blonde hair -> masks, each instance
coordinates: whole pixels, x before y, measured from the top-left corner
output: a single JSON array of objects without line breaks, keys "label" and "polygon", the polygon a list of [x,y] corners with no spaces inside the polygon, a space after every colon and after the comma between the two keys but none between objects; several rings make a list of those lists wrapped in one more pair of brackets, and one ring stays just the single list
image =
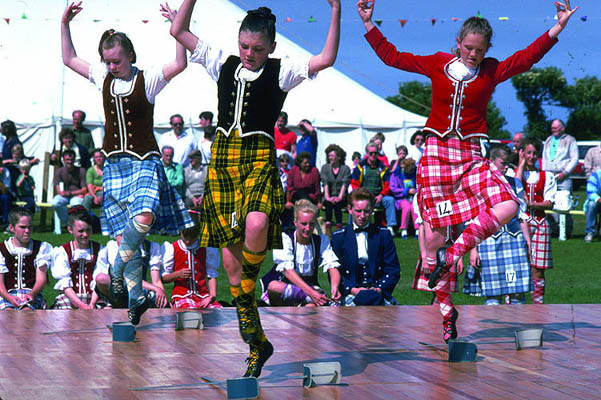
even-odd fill
[{"label": "blonde hair", "polygon": [[25,169],[28,171],[30,170],[31,166],[31,164],[29,160],[24,158],[19,161],[18,166],[21,169]]},{"label": "blonde hair", "polygon": [[313,214],[314,218],[318,215],[319,211],[316,205],[311,202],[310,200],[305,199],[301,199],[297,201],[296,201],[294,205],[294,217],[296,220],[301,212]]}]

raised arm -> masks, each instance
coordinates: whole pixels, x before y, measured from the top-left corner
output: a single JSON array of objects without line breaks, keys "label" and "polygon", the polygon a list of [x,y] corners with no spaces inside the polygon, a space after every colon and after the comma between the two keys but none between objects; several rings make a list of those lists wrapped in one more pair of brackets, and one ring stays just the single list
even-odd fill
[{"label": "raised arm", "polygon": [[71,21],[82,9],[81,2],[75,3],[71,3],[65,10],[61,19],[61,38],[62,56],[64,65],[68,67],[88,80],[89,76],[90,63],[78,57],[74,48],[73,43],[71,38],[70,27],[69,25]]},{"label": "raised arm", "polygon": [[553,40],[560,34],[567,24],[570,18],[575,12],[579,8],[578,6],[573,9],[571,8],[570,1],[566,0],[565,4],[557,1],[554,2],[557,10],[557,22],[549,31],[549,35]]},{"label": "raised arm", "polygon": [[340,31],[340,21],[341,9],[340,0],[328,0],[332,9],[330,24],[325,44],[320,54],[311,57],[309,63],[309,75],[313,74],[333,65],[336,59],[339,45]]},{"label": "raised arm", "polygon": [[[176,41],[176,56],[175,60],[171,61],[163,66],[163,75],[165,79],[169,81],[183,71],[187,67],[186,48],[180,43]],[[177,10],[171,10],[167,2],[166,4],[161,4],[161,14],[166,18],[173,24],[175,18],[177,14]]]},{"label": "raised arm", "polygon": [[199,39],[190,30],[190,22],[191,16],[196,0],[184,0],[176,16],[171,25],[170,34],[189,51],[193,52],[197,45]]},{"label": "raised arm", "polygon": [[375,27],[372,21],[373,12],[375,0],[359,0],[357,4],[357,9],[360,17],[365,27],[367,32],[368,32]]}]

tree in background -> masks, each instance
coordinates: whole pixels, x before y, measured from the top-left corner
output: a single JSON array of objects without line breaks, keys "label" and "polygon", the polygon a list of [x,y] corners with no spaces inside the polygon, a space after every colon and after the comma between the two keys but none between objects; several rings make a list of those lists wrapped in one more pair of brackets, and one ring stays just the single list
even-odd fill
[{"label": "tree in background", "polygon": [[601,82],[595,77],[586,77],[577,79],[574,85],[567,86],[565,91],[560,95],[559,99],[560,105],[571,111],[567,122],[566,130],[581,140],[590,139],[594,139],[598,140],[601,133]]},{"label": "tree in background", "polygon": [[[399,94],[394,96],[387,97],[386,100],[408,111],[427,117],[430,112],[432,100],[432,91],[431,84],[417,81],[404,82],[399,84]],[[488,132],[491,139],[510,138],[510,133],[502,128],[507,122],[500,110],[492,100],[487,107],[487,118]]]},{"label": "tree in background", "polygon": [[529,71],[518,75],[512,78],[512,83],[517,92],[517,97],[524,105],[526,109],[525,114],[528,120],[525,130],[529,136],[544,139],[549,135],[549,123],[543,109],[543,105],[560,105],[558,100],[562,92],[566,87],[566,80],[561,70],[555,67],[549,67],[545,68],[534,68]]}]

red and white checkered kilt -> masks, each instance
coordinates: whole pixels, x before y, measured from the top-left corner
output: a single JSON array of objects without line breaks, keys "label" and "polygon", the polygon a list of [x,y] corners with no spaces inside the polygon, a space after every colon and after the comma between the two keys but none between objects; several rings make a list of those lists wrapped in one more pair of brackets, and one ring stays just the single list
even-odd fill
[{"label": "red and white checkered kilt", "polygon": [[[68,297],[64,292],[60,292],[51,308],[54,309],[75,309],[71,301]],[[93,294],[85,294],[79,295],[78,293],[77,297],[86,304],[90,303]],[[99,300],[94,307],[97,309],[101,309],[111,305],[106,303],[102,300]]]},{"label": "red and white checkered kilt", "polygon": [[510,185],[496,169],[491,167],[488,161],[481,154],[480,140],[476,138],[461,140],[455,134],[448,137],[440,138],[434,134],[427,137],[424,153],[417,168],[418,201],[422,218],[434,228],[456,225],[474,218],[484,210],[490,208],[496,204],[509,200],[518,201],[513,193]]},{"label": "red and white checkered kilt", "polygon": [[458,277],[456,265],[453,265],[450,270],[442,275],[437,285],[434,289],[429,288],[428,283],[431,271],[427,264],[422,268],[423,263],[421,259],[418,259],[411,289],[429,291],[436,291],[445,290],[445,286],[451,292],[457,292],[457,279]]},{"label": "red and white checkered kilt", "polygon": [[540,222],[533,218],[528,221],[531,239],[530,260],[531,267],[541,269],[549,269],[553,268],[553,261],[551,249],[551,233],[550,226],[546,218],[543,218]]},{"label": "red and white checkered kilt", "polygon": [[21,306],[17,308],[10,303],[5,299],[0,297],[0,310],[11,309],[24,309],[39,310],[46,309],[47,305],[44,298],[42,294],[38,294],[32,302],[28,302],[26,295],[31,292],[31,289],[26,288],[22,289],[14,289],[8,290],[9,294],[20,300]]},{"label": "red and white checkered kilt", "polygon": [[182,297],[171,298],[171,304],[172,308],[181,309],[196,309],[207,308],[211,309],[218,308],[222,308],[221,304],[216,301],[209,303],[208,306],[201,306],[202,298],[196,295],[193,295],[182,298]]}]

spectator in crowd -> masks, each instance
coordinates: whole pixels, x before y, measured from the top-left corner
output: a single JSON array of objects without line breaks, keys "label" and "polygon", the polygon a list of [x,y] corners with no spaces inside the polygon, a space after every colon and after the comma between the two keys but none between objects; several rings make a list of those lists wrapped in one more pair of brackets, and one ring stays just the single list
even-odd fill
[{"label": "spectator in crowd", "polygon": [[[318,235],[313,233],[319,210],[314,204],[304,198],[296,202],[294,206],[294,221],[295,229],[282,233],[283,248],[274,250],[273,254],[274,266],[261,280],[263,294],[261,298],[267,305],[278,306],[324,306],[340,298],[339,286],[340,280],[339,263],[336,255],[332,250],[327,235]],[[331,284],[330,299],[319,286],[318,273],[320,269],[327,273]]]},{"label": "spectator in crowd", "polygon": [[17,133],[16,126],[14,122],[10,120],[5,120],[0,124],[0,128],[1,132],[4,137],[4,143],[2,149],[2,159],[11,159],[12,155],[12,149],[14,145],[18,143],[22,144],[19,139]]},{"label": "spectator in crowd", "polygon": [[584,160],[584,169],[587,180],[591,175],[592,173],[600,169],[601,169],[601,142],[600,144],[589,149],[586,154]]},{"label": "spectator in crowd", "polygon": [[291,160],[291,159],[288,153],[282,153],[278,158],[279,168],[280,174],[280,178],[282,185],[284,193],[286,192],[287,188],[288,177],[289,167]]},{"label": "spectator in crowd", "polygon": [[24,154],[23,145],[20,143],[16,143],[13,147],[11,152],[12,154],[11,158],[2,160],[2,163],[9,168],[10,172],[13,173],[19,174],[18,170],[19,162],[24,159],[28,161],[30,166],[36,165],[40,162],[39,158],[31,156],[32,157],[26,157]]},{"label": "spectator in crowd", "polygon": [[203,129],[207,127],[212,126],[213,122],[213,118],[214,116],[212,112],[208,111],[204,111],[199,114],[199,124],[201,129]]},{"label": "spectator in crowd", "polygon": [[0,166],[0,215],[2,219],[1,222],[2,226],[0,227],[2,231],[5,231],[8,226],[9,222],[9,213],[12,207],[12,202],[15,197],[15,193],[11,188],[11,175],[8,169],[4,167]]},{"label": "spectator in crowd", "polygon": [[274,129],[275,139],[275,147],[278,152],[279,156],[283,150],[288,153],[294,158],[295,158],[297,150],[297,137],[296,133],[292,131],[287,128],[288,120],[288,116],[286,112],[282,111],[279,115]]},{"label": "spectator in crowd", "polygon": [[395,173],[398,170],[402,170],[402,166],[401,165],[403,161],[407,157],[408,151],[407,147],[403,145],[400,145],[396,147],[396,149],[397,159],[392,162],[391,163],[389,168],[391,174]]},{"label": "spectator in crowd", "polygon": [[390,189],[395,201],[395,209],[401,213],[400,231],[401,239],[407,239],[408,235],[409,220],[412,219],[416,237],[419,233],[418,229],[417,216],[413,207],[413,199],[416,193],[416,162],[410,158],[405,158],[402,162],[400,167],[393,172],[390,177]]},{"label": "spectator in crowd", "polygon": [[410,145],[408,149],[407,157],[414,159],[418,164],[424,152],[425,144],[425,135],[422,130],[418,130],[414,132],[410,139]]},{"label": "spectator in crowd", "polygon": [[[389,167],[389,161],[383,150],[383,144],[385,140],[385,136],[380,132],[378,132],[370,139],[370,143],[374,143],[377,146],[379,154],[378,155],[378,160],[382,162],[386,167]],[[367,158],[367,154],[366,154],[364,158]]]},{"label": "spectator in crowd", "polygon": [[394,199],[391,195],[390,186],[390,174],[386,166],[377,158],[379,153],[376,144],[372,143],[367,145],[367,159],[361,161],[352,172],[351,180],[351,184],[354,190],[363,187],[375,197],[375,207],[384,207],[386,218],[386,225],[393,237],[395,233],[394,228],[396,225],[396,212],[394,203]]},{"label": "spectator in crowd", "polygon": [[[142,286],[143,294],[149,303],[150,307],[159,308],[163,308],[168,307],[169,303],[161,278],[161,272],[163,255],[160,243],[143,240],[139,248],[140,252],[142,268]],[[118,253],[121,236],[116,239],[108,241],[105,247],[101,249],[98,256],[96,269],[93,278],[96,283],[96,291],[100,297],[111,303],[113,308],[128,308],[128,296],[127,292],[114,297],[109,290],[110,281],[109,270],[113,268]],[[147,282],[144,278],[148,275],[149,269],[152,283]]]},{"label": "spectator in crowd", "polygon": [[[572,192],[572,180],[570,175],[578,163],[579,155],[576,139],[565,132],[565,124],[559,119],[553,119],[551,126],[552,135],[545,140],[542,155],[542,170],[547,171],[553,174],[557,183],[557,191],[565,191]],[[558,225],[559,219],[559,214],[550,214],[549,221],[551,225],[551,231],[553,236],[557,236],[559,231]],[[566,217],[566,235],[570,238],[573,228],[573,217],[569,213]]]},{"label": "spectator in crowd", "polygon": [[69,220],[67,230],[73,236],[72,240],[54,249],[51,269],[52,275],[56,281],[54,288],[58,293],[52,308],[59,309],[82,309],[87,310],[107,307],[106,303],[100,300],[99,294],[95,292],[94,272],[97,268],[97,261],[99,252],[102,247],[100,243],[89,240],[92,233],[92,218],[86,209],[81,206],[74,206],[69,211]]},{"label": "spectator in crowd", "polygon": [[84,120],[85,122],[86,115],[84,111],[80,110],[74,110],[72,113],[73,126],[72,129],[75,135],[75,142],[80,144],[88,149],[88,153],[91,153],[95,147],[93,137],[90,130],[83,125]]},{"label": "spectator in crowd", "polygon": [[195,223],[193,227],[182,230],[180,234],[180,239],[172,243],[165,242],[163,246],[163,268],[162,279],[164,283],[174,283],[171,299],[171,307],[179,309],[222,308],[221,304],[216,300],[217,294],[217,286],[218,268],[220,264],[220,258],[218,249],[201,247],[198,239],[200,231],[198,213],[193,212],[191,216]]},{"label": "spectator in crowd", "polygon": [[318,169],[310,164],[311,154],[303,151],[299,153],[295,160],[295,165],[288,171],[288,182],[286,194],[287,201],[285,205],[287,209],[291,210],[297,200],[305,198],[316,204],[319,209],[321,209],[321,198],[320,175]]},{"label": "spectator in crowd", "polygon": [[76,142],[75,141],[75,135],[72,129],[68,128],[63,128],[59,134],[59,139],[61,143],[59,151],[54,151],[51,156],[51,161],[55,166],[62,167],[63,165],[61,162],[63,155],[66,150],[70,150],[74,152],[75,155],[74,166],[84,168],[84,171],[88,169],[91,165],[89,152],[86,147]]},{"label": "spectator in crowd", "polygon": [[330,144],[325,151],[328,163],[323,165],[320,174],[324,189],[325,221],[325,229],[328,236],[331,232],[332,220],[333,213],[336,221],[336,230],[342,229],[342,210],[346,205],[346,196],[351,178],[351,171],[349,167],[345,165],[346,153],[341,147],[335,144]]},{"label": "spectator in crowd", "polygon": [[171,145],[165,145],[162,149],[162,155],[161,159],[164,167],[166,176],[168,181],[175,189],[182,199],[184,198],[184,177],[182,165],[173,161],[174,149]]},{"label": "spectator in crowd", "polygon": [[20,174],[17,179],[16,186],[16,194],[17,200],[22,201],[26,203],[24,207],[30,211],[33,215],[35,212],[35,183],[34,179],[29,175],[31,166],[27,159],[23,158],[19,163],[19,168]]},{"label": "spectator in crowd", "polygon": [[518,167],[519,161],[519,151],[523,146],[523,142],[525,138],[525,134],[521,132],[515,132],[512,137],[512,141],[508,145],[512,152],[509,162],[513,170]]},{"label": "spectator in crowd", "polygon": [[557,186],[554,173],[537,169],[536,163],[541,153],[541,143],[536,139],[528,138],[524,140],[523,148],[520,152],[520,161],[515,175],[515,179],[521,179],[525,192],[526,216],[530,231],[531,242],[530,255],[530,264],[534,289],[531,295],[532,303],[539,304],[544,303],[545,281],[545,270],[553,268],[553,261],[551,249],[551,234],[548,220],[545,216],[545,211],[553,207]]},{"label": "spectator in crowd", "polygon": [[316,155],[318,144],[317,132],[308,119],[304,119],[299,122],[298,127],[301,132],[302,136],[297,140],[296,149],[296,154],[299,154],[302,152],[307,152],[311,155],[310,162],[310,166],[315,166],[316,160]]},{"label": "spectator in crowd", "polygon": [[198,149],[201,153],[201,164],[204,168],[209,165],[211,158],[211,148],[216,132],[216,128],[213,126],[208,126],[203,128],[202,127],[204,136],[202,140],[198,144]]},{"label": "spectator in crowd", "polygon": [[187,208],[191,210],[200,210],[201,205],[204,193],[204,187],[207,171],[207,167],[202,165],[202,154],[200,150],[196,149],[189,154],[190,164],[183,169],[184,179],[184,183],[185,195],[183,199]]},{"label": "spectator in crowd", "polygon": [[360,153],[356,151],[354,152],[353,153],[351,159],[352,164],[351,165],[351,170],[352,170],[361,162],[362,158]]},{"label": "spectator in crowd", "polygon": [[102,205],[103,195],[102,187],[103,177],[103,167],[106,159],[100,148],[93,150],[93,159],[94,165],[87,169],[86,174],[86,183],[88,191],[83,202],[84,207],[89,210],[94,207],[98,207]]},{"label": "spectator in crowd", "polygon": [[464,293],[486,297],[485,305],[500,305],[506,296],[509,296],[509,304],[525,304],[525,293],[533,291],[529,260],[530,237],[528,224],[526,220],[526,208],[521,181],[506,175],[512,152],[508,146],[501,144],[492,144],[489,150],[489,160],[506,178],[519,201],[520,205],[518,212],[509,223],[501,227],[498,231],[471,250],[470,255],[470,265],[464,281]]},{"label": "spectator in crowd", "polygon": [[588,243],[592,242],[596,232],[596,223],[597,217],[601,212],[601,169],[594,170],[587,180],[585,211],[586,218],[585,235],[584,241]]},{"label": "spectator in crowd", "polygon": [[173,162],[182,166],[185,167],[189,164],[189,155],[197,146],[196,140],[193,134],[184,129],[184,124],[183,117],[179,114],[175,114],[170,117],[170,123],[172,130],[162,135],[159,142],[159,147],[162,153],[164,146],[169,146],[173,148]]},{"label": "spectator in crowd", "polygon": [[400,266],[395,246],[392,237],[387,229],[375,226],[370,221],[374,203],[374,196],[363,188],[358,188],[349,195],[348,211],[351,217],[347,226],[332,234],[332,248],[340,263],[341,282],[340,291],[345,305],[390,305],[397,304],[392,295],[394,289],[400,278]]},{"label": "spectator in crowd", "polygon": [[56,170],[54,178],[55,193],[57,193],[51,201],[55,213],[61,221],[62,225],[66,225],[68,222],[67,205],[73,206],[82,204],[87,191],[86,180],[86,169],[74,165],[75,153],[73,150],[69,149],[63,152],[63,167]]},{"label": "spectator in crowd", "polygon": [[31,239],[33,231],[32,214],[27,210],[20,207],[14,207],[9,214],[9,229],[12,234],[9,238],[0,243],[0,309],[46,309],[46,303],[42,291],[47,282],[47,271],[51,263],[52,247],[49,243]]}]

